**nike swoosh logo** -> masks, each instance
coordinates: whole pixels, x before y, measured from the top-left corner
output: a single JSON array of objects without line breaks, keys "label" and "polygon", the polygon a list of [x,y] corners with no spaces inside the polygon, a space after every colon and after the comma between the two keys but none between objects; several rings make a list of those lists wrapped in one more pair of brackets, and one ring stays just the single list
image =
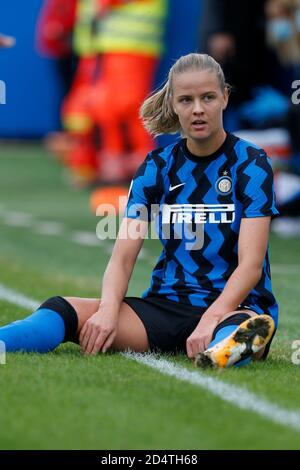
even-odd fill
[{"label": "nike swoosh logo", "polygon": [[176,189],[181,186],[185,185],[185,183],[182,183],[174,186],[170,185],[169,190],[170,191],[172,191]]}]

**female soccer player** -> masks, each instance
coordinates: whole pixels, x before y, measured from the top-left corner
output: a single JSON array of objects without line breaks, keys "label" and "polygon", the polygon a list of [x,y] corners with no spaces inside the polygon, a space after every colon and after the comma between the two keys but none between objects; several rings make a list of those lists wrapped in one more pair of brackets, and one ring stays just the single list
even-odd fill
[{"label": "female soccer player", "polygon": [[[184,352],[200,366],[211,365],[218,367],[245,364],[253,358],[266,358],[277,324],[278,308],[272,292],[267,248],[270,220],[277,212],[274,201],[272,168],[263,150],[224,131],[222,121],[222,114],[227,105],[229,91],[220,66],[211,56],[193,53],[182,57],[171,67],[166,85],[147,99],[141,109],[141,116],[147,129],[154,135],[181,132],[183,138],[174,144],[151,152],[137,171],[132,183],[124,219],[103,279],[101,300],[95,299],[53,297],[45,302],[31,317],[0,329],[0,340],[5,342],[7,350],[18,350],[46,352],[54,348],[63,341],[79,341],[83,352],[89,354],[114,350]],[[150,287],[141,297],[126,297],[129,280],[150,221],[153,216],[164,248],[153,271]]]}]

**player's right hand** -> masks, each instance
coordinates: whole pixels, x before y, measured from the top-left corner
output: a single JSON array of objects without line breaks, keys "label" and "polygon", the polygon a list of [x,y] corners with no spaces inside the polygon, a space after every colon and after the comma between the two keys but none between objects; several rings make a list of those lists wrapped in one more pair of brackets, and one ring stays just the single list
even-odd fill
[{"label": "player's right hand", "polygon": [[117,328],[118,312],[113,312],[109,309],[103,308],[100,307],[98,311],[88,319],[82,328],[80,333],[79,340],[82,353],[96,355],[100,351],[105,352],[112,344],[116,336]]}]

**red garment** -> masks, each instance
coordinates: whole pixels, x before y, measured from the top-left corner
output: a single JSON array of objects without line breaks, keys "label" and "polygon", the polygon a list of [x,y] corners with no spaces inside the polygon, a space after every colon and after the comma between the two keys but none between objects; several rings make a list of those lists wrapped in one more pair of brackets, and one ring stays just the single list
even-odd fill
[{"label": "red garment", "polygon": [[[70,151],[64,156],[64,163],[70,168],[77,171],[83,176],[87,176],[88,179],[97,173],[97,149],[94,140],[95,123],[89,110],[90,98],[93,90],[95,73],[99,67],[99,58],[93,57],[89,57],[80,59],[77,69],[75,77],[70,91],[64,100],[61,110],[61,116],[64,127],[69,133],[73,137],[74,145]],[[80,121],[82,125],[80,128]]]},{"label": "red garment", "polygon": [[75,21],[77,0],[44,0],[44,1],[37,25],[37,44],[39,51],[43,54],[57,58],[63,57],[67,55],[71,52],[71,36]]},{"label": "red garment", "polygon": [[[157,63],[157,59],[139,54],[121,53],[106,53],[96,58],[81,58],[72,88],[65,100],[62,107],[62,119],[66,129],[75,137],[78,144],[77,148],[73,150],[66,160],[69,166],[75,168],[97,168],[100,178],[108,180],[120,180],[132,176],[137,167],[153,147],[154,142],[144,128],[139,117],[139,109],[145,98],[151,91]],[[104,14],[111,9],[120,5],[134,0],[99,0],[99,13]],[[99,128],[101,137],[100,150],[95,148],[95,144],[88,140],[93,134],[95,127]]]},{"label": "red garment", "polygon": [[157,63],[156,59],[139,55],[119,53],[121,54],[106,54],[102,57],[101,66],[102,72],[99,80],[95,83],[90,104],[90,111],[94,121],[100,126],[101,134],[100,174],[101,172],[101,160],[108,169],[111,161],[122,159],[127,153],[128,173],[132,173],[148,152],[152,149],[154,144],[152,139],[145,129],[139,117],[139,109],[146,96],[150,93]]},{"label": "red garment", "polygon": [[[72,167],[89,167],[98,168],[100,177],[122,179],[122,177],[130,177],[154,145],[153,140],[144,128],[139,116],[139,109],[145,98],[151,91],[157,60],[152,58],[131,54],[106,54],[99,59],[81,59],[73,86],[62,107],[62,117],[66,129],[75,136],[79,144],[78,151],[72,153],[67,159],[68,165]],[[91,143],[88,144],[88,139],[96,125],[101,129],[101,142],[100,151],[96,152]],[[82,129],[69,127],[74,118],[83,124]],[[86,149],[86,163],[85,160],[85,147]],[[98,73],[98,79],[94,80]]]},{"label": "red garment", "polygon": [[[78,64],[72,86],[70,91],[64,99],[61,111],[63,123],[70,115],[89,115],[88,106],[90,94],[91,95],[94,85],[95,75],[99,66],[99,57],[82,57]],[[72,130],[66,123],[66,129],[72,132]],[[86,133],[84,129],[82,133]]]}]

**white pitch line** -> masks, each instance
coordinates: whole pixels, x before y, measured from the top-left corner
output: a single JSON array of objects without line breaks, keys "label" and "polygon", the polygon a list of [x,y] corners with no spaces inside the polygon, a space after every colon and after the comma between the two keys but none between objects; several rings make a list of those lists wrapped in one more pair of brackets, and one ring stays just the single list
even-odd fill
[{"label": "white pitch line", "polygon": [[[6,213],[3,220],[6,225],[30,228],[36,234],[48,236],[63,236],[66,230],[64,224],[54,221],[33,221],[29,214],[15,213]],[[98,247],[103,245],[103,240],[97,239],[96,233],[85,231],[74,231],[70,233],[69,240],[82,246],[93,247]],[[107,244],[104,250],[111,254],[112,248],[112,244]]]},{"label": "white pitch line", "polygon": [[30,213],[19,211],[12,211],[14,210],[7,211],[2,205],[2,209],[0,206],[0,213],[2,217],[10,216],[14,217],[18,217],[32,219],[33,215]]},{"label": "white pitch line", "polygon": [[97,238],[96,233],[85,231],[73,231],[70,236],[70,239],[74,242],[81,245],[88,246],[93,246],[98,247],[102,245],[103,245],[103,241]]},{"label": "white pitch line", "polygon": [[34,232],[42,235],[51,236],[59,236],[64,234],[65,228],[63,224],[59,222],[52,221],[50,222],[46,221],[44,222],[36,222],[33,227]]},{"label": "white pitch line", "polygon": [[144,260],[150,262],[150,263],[153,262],[153,258],[152,257],[146,248],[142,247],[139,253],[138,257],[140,260]]},{"label": "white pitch line", "polygon": [[10,212],[2,215],[4,224],[6,225],[18,227],[31,227],[32,223],[32,217],[30,214],[18,212]]},{"label": "white pitch line", "polygon": [[271,264],[271,274],[290,275],[300,274],[300,266],[291,264],[292,265],[285,265],[275,264]]},{"label": "white pitch line", "polygon": [[[64,234],[64,226],[62,223],[54,221],[50,222],[33,222],[31,214],[18,212],[6,212],[3,216],[3,222],[7,225],[18,227],[32,228],[35,233],[48,236],[59,236]],[[102,246],[107,254],[111,255],[113,246],[113,243],[103,240],[97,238],[96,233],[85,231],[74,231],[70,233],[70,240],[82,246],[91,247],[98,247]],[[294,265],[289,265],[271,264],[271,271],[273,275],[294,275],[300,274],[300,266]],[[146,261],[154,265],[157,260],[151,256],[149,252],[143,247],[140,252],[138,258],[139,261]]]},{"label": "white pitch line", "polygon": [[142,247],[138,255],[138,259],[142,261],[146,261],[148,260],[148,256],[146,252]]},{"label": "white pitch line", "polygon": [[181,366],[172,363],[164,359],[158,359],[152,354],[143,354],[127,352],[122,354],[126,357],[157,370],[162,374],[174,377],[179,380],[201,387],[224,401],[226,401],[239,408],[247,411],[251,411],[278,424],[287,426],[299,432],[300,430],[300,411],[296,410],[291,410],[285,409],[264,399],[242,387],[226,383],[216,378],[207,376],[198,371],[191,371]]},{"label": "white pitch line", "polygon": [[[190,383],[194,385],[199,386],[224,401],[226,401],[239,408],[247,411],[251,411],[278,424],[287,426],[297,431],[300,431],[300,411],[296,410],[288,410],[265,400],[243,388],[220,381],[222,380],[207,376],[198,371],[191,371],[181,366],[172,363],[164,359],[158,359],[152,354],[142,354],[130,352],[120,353],[127,358],[131,359],[157,370],[162,374],[171,376],[181,381]],[[39,306],[38,302],[0,284],[0,298],[16,305],[33,310]]]},{"label": "white pitch line", "polygon": [[1,284],[0,285],[0,299],[4,300],[15,305],[31,310],[36,310],[40,304],[34,300],[23,295],[13,290],[8,288]]},{"label": "white pitch line", "polygon": [[[0,205],[0,214],[2,217],[4,223],[11,226],[32,228],[34,232],[41,235],[56,236],[64,235],[66,227],[60,222],[52,221],[34,222],[32,214],[13,211],[3,211]],[[74,242],[82,246],[93,247],[97,247],[102,246],[105,252],[110,255],[113,248],[113,243],[108,240],[102,240],[98,238],[94,232],[82,231],[72,231],[70,235],[69,239]],[[271,272],[275,275],[294,275],[300,274],[300,266],[293,264],[289,265],[271,264]],[[138,258],[141,261],[146,261],[154,265],[157,260],[143,247],[140,252]]]}]

